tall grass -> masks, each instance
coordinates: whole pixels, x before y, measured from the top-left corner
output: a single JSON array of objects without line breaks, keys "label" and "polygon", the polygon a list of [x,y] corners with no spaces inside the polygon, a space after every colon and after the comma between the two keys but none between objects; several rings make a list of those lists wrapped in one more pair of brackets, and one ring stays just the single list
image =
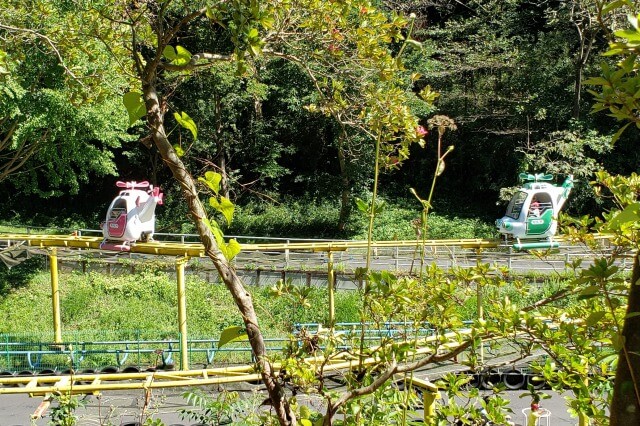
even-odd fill
[{"label": "tall grass", "polygon": [[[112,276],[95,273],[60,273],[61,318],[63,331],[120,331],[128,335],[132,330],[141,331],[140,337],[149,339],[164,332],[177,332],[178,317],[176,287],[175,281],[164,273],[145,270],[137,274]],[[50,277],[48,272],[42,271],[34,275],[26,285],[10,290],[4,297],[0,296],[0,333],[25,333],[52,330],[52,315]],[[201,338],[217,338],[222,330],[230,326],[243,326],[242,319],[228,291],[223,285],[208,283],[194,276],[187,276],[187,317],[189,334]],[[285,298],[277,298],[270,296],[268,288],[250,288],[260,319],[260,324],[266,336],[285,336],[291,332],[295,323],[304,322],[322,322],[326,320],[327,290],[323,288],[312,289],[308,297],[309,307],[299,306]],[[356,292],[339,291],[336,295],[337,321],[357,321],[359,297]]]},{"label": "tall grass", "polygon": [[[77,272],[60,272],[60,293],[63,336],[67,332],[83,332],[89,339],[92,332],[99,337],[105,332],[123,338],[154,339],[163,334],[177,335],[178,325],[176,283],[172,277],[151,267],[134,274],[114,276],[92,272],[84,274]],[[48,271],[40,271],[33,274],[24,285],[12,288],[5,294],[0,296],[0,334],[37,333],[53,331],[50,278]],[[186,286],[188,332],[190,336],[207,339],[216,339],[225,328],[232,326],[243,326],[243,321],[225,285],[206,282],[195,275],[187,275]],[[249,287],[255,304],[263,334],[267,337],[283,337],[291,333],[296,323],[326,323],[328,316],[328,293],[326,287],[311,288],[306,299],[306,306],[287,297],[273,297],[267,287]],[[556,279],[548,279],[541,283],[525,284],[529,290],[524,297],[513,284],[498,288],[487,287],[485,291],[485,300],[498,300],[507,296],[522,307],[548,295],[564,284]],[[357,291],[337,291],[335,296],[336,306],[336,322],[360,322],[361,294]],[[460,317],[470,319],[476,318],[476,301],[473,295],[466,298],[459,308]]]}]

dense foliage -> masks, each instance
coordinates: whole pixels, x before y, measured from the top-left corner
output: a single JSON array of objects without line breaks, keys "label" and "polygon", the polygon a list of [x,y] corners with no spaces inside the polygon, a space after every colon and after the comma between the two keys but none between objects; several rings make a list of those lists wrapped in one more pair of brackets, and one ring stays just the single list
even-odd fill
[{"label": "dense foliage", "polygon": [[[443,2],[385,2],[388,8],[417,15],[413,36],[423,43],[423,49],[407,49],[406,68],[418,77],[411,88],[416,92],[430,86],[442,93],[436,102],[437,111],[453,118],[460,126],[446,143],[456,146],[435,193],[434,211],[447,214],[480,217],[491,220],[501,214],[500,189],[515,185],[518,171],[548,171],[559,175],[573,172],[581,182],[567,208],[574,213],[588,213],[597,207],[587,184],[598,165],[605,165],[613,172],[627,173],[637,165],[636,134],[624,133],[614,149],[606,139],[616,131],[598,115],[588,115],[590,99],[576,83],[577,73],[593,76],[606,48],[606,35],[598,28],[596,11],[582,2],[547,4],[517,0],[503,1],[484,0],[466,5]],[[34,213],[40,222],[53,222],[50,206],[93,227],[115,191],[113,183],[118,177],[138,180],[149,179],[166,189],[169,207],[180,203],[155,149],[146,142],[117,147],[129,140],[120,100],[125,81],[116,73],[90,68],[98,61],[112,63],[102,44],[87,56],[55,19],[37,33],[19,32],[23,45],[0,43],[3,82],[1,135],[12,154],[24,143],[41,146],[24,165],[24,171],[0,186],[4,198],[13,201],[2,205],[1,217],[29,221]],[[197,141],[189,141],[187,130],[180,142],[192,170],[213,167],[226,171],[223,187],[237,203],[250,209],[290,199],[319,199],[339,206],[342,195],[366,196],[370,190],[373,146],[353,134],[346,135],[328,118],[311,110],[322,106],[309,75],[287,61],[270,61],[257,65],[251,78],[237,79],[234,64],[222,63],[171,83],[169,90],[180,94],[172,99],[172,108],[188,111],[200,129]],[[412,149],[412,156],[398,169],[392,168],[381,176],[381,191],[389,198],[410,199],[408,188],[425,189],[435,168],[435,135],[430,135],[425,149]],[[195,52],[212,44],[229,53],[234,49],[228,35],[195,21],[190,29],[199,35],[180,42],[187,51]],[[26,24],[25,18],[5,0],[1,33],[16,35],[9,29]],[[68,38],[58,49],[67,61],[60,66],[47,50],[47,37],[58,42],[61,34]],[[53,3],[46,5],[46,14],[65,19],[73,10]],[[165,229],[180,229],[183,216],[172,214],[161,219]],[[102,37],[115,36],[113,28],[85,22]],[[21,206],[27,198],[56,195],[42,203],[29,203],[29,215]],[[425,125],[430,111],[416,104],[412,106]],[[591,54],[581,56],[581,37],[589,37]],[[343,228],[338,215],[334,229],[337,237]],[[581,32],[575,26],[591,24]],[[44,42],[44,52],[35,48]],[[132,132],[141,136],[144,128]],[[311,232],[306,237],[322,236]]]},{"label": "dense foliage", "polygon": [[[582,426],[591,419],[605,424],[609,408],[613,425],[637,423],[640,394],[637,378],[638,326],[640,264],[637,253],[637,176],[617,176],[637,169],[637,154],[621,157],[637,140],[637,133],[615,133],[600,115],[585,115],[584,76],[602,72],[603,78],[587,80],[595,89],[596,111],[609,110],[615,118],[632,123],[636,120],[638,18],[631,16],[629,30],[619,31],[624,13],[636,11],[631,0],[546,2],[481,0],[476,2],[383,2],[297,0],[241,1],[183,4],[169,0],[33,2],[39,15],[10,0],[0,1],[0,74],[4,107],[0,117],[1,154],[5,155],[5,190],[15,217],[26,213],[14,204],[36,187],[41,198],[52,195],[68,182],[70,195],[84,182],[120,170],[123,178],[147,179],[184,199],[187,205],[171,204],[168,210],[181,213],[164,223],[183,230],[187,213],[237,307],[279,424],[311,423],[308,417],[284,391],[289,383],[322,396],[327,409],[316,417],[327,426],[339,418],[346,424],[365,424],[367,418],[405,423],[408,401],[393,388],[392,377],[469,352],[467,363],[482,370],[482,341],[500,338],[520,347],[524,357],[539,348],[553,360],[533,367],[551,383],[574,392],[570,403]],[[407,329],[403,343],[388,341],[373,349],[364,345],[364,331],[350,356],[358,360],[358,370],[346,375],[345,390],[341,395],[324,389],[322,375],[303,358],[321,355],[326,361],[343,357],[338,333],[319,336],[323,345],[291,345],[283,360],[285,376],[277,373],[266,350],[253,299],[229,263],[240,248],[235,240],[224,241],[221,224],[211,219],[198,195],[200,187],[210,190],[209,208],[229,225],[236,206],[252,213],[284,196],[340,205],[335,230],[348,231],[351,201],[366,217],[366,238],[397,238],[401,233],[373,223],[385,213],[381,198],[404,199],[410,192],[422,207],[420,220],[411,222],[425,239],[436,225],[429,214],[451,204],[458,214],[495,216],[494,202],[520,171],[572,174],[581,182],[571,208],[579,213],[599,212],[601,186],[610,191],[603,220],[583,216],[565,231],[590,246],[593,230],[612,232],[618,248],[575,272],[575,278],[544,299],[521,308],[512,297],[492,291],[507,285],[508,272],[482,264],[446,273],[421,261],[415,277],[368,270],[371,250],[367,254],[358,316],[364,321],[410,320],[431,325],[436,339],[423,343]],[[461,331],[462,319],[454,301],[467,298],[478,293],[477,318],[470,330]],[[145,276],[145,289],[107,284],[106,290],[143,299],[158,289],[153,277]],[[128,125],[94,118],[111,113],[121,98],[129,116]],[[466,414],[453,403],[437,412],[438,421],[463,421]],[[615,264],[625,250],[635,250],[631,281]],[[493,422],[504,422],[503,401],[498,395],[485,407]],[[609,371],[619,356],[613,393],[606,373],[591,381],[592,368]],[[628,40],[612,44],[608,56],[623,55],[619,63],[598,56],[616,36]],[[362,406],[371,398],[394,402],[395,408],[382,412],[377,404]],[[93,64],[107,57],[111,61],[113,73],[100,74]],[[130,135],[142,142],[132,149],[114,150]],[[95,218],[100,200],[93,197],[94,208],[77,210],[81,217]],[[440,385],[454,396],[462,383],[454,378]],[[595,192],[586,183],[604,164],[612,174],[598,172]],[[557,307],[556,300],[578,297],[574,307]],[[25,113],[31,95],[44,103]],[[480,303],[483,291],[490,295],[486,315]],[[85,121],[94,119],[101,129],[90,132]],[[395,11],[418,12],[405,18]],[[89,303],[85,295],[72,305]],[[68,160],[79,157],[82,168]],[[34,70],[26,78],[18,70]],[[51,178],[42,186],[36,180]]]}]

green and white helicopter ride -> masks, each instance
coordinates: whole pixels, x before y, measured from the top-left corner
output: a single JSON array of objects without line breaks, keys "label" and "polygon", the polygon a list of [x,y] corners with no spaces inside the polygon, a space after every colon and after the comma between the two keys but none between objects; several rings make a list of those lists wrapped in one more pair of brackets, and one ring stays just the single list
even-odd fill
[{"label": "green and white helicopter ride", "polygon": [[561,186],[552,184],[553,174],[535,174],[521,173],[519,177],[523,184],[513,196],[507,208],[506,215],[496,221],[497,230],[505,236],[506,241],[515,240],[513,247],[518,250],[559,248],[559,243],[552,240],[556,234],[558,225],[557,218],[560,210],[566,201],[574,185],[573,176],[569,175]]}]

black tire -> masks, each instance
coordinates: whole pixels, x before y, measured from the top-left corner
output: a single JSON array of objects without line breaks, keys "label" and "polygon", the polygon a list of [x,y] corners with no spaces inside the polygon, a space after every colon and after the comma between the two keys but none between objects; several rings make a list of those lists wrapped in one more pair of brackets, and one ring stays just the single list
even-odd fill
[{"label": "black tire", "polygon": [[499,383],[500,383],[502,379],[501,375],[499,371],[494,369],[490,370],[482,373],[481,376],[480,389],[490,390],[491,389]]},{"label": "black tire", "polygon": [[530,375],[527,375],[527,386],[530,385],[536,390],[539,390],[545,387],[546,383],[544,379],[537,375],[532,374],[528,374]]},{"label": "black tire", "polygon": [[513,368],[502,373],[502,381],[506,388],[510,390],[516,390],[521,389],[526,387],[527,381],[527,376],[523,374],[521,370]]}]

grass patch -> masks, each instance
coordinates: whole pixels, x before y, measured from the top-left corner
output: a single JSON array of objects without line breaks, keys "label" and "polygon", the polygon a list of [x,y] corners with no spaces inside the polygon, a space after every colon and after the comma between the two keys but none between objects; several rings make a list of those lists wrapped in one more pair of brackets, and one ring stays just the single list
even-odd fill
[{"label": "grass patch", "polygon": [[[121,330],[121,338],[156,339],[158,333],[177,332],[178,317],[176,287],[175,281],[164,273],[144,270],[139,273],[129,275],[113,276],[92,272],[86,273],[61,273],[59,277],[62,329],[70,334],[94,330],[98,338],[105,338],[101,332]],[[52,329],[52,318],[50,276],[47,270],[34,274],[26,285],[9,290],[0,300],[0,333],[34,333]],[[229,292],[224,285],[208,283],[194,276],[187,275],[187,313],[189,334],[201,338],[216,339],[226,327],[243,324],[242,319]],[[267,288],[250,288],[265,336],[285,336],[292,331],[293,325],[300,322],[322,322],[326,320],[327,292],[326,288],[313,288],[309,295],[310,307],[306,308],[291,302],[286,298],[275,298],[270,295]],[[336,295],[336,309],[338,321],[357,321],[359,297],[356,292],[340,291]]]}]

